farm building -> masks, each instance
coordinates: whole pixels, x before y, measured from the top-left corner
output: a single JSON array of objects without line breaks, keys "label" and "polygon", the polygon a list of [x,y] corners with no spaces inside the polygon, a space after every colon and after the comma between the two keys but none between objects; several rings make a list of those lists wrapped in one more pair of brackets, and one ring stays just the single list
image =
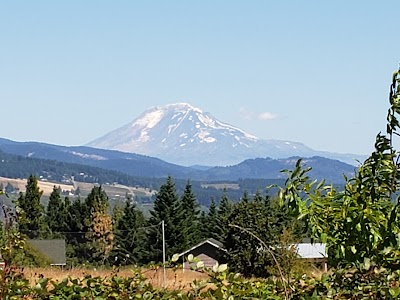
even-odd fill
[{"label": "farm building", "polygon": [[47,257],[50,261],[52,266],[66,266],[66,244],[64,239],[37,240],[31,239],[26,241],[38,251]]},{"label": "farm building", "polygon": [[301,243],[296,245],[296,247],[297,253],[299,257],[310,261],[316,264],[319,264],[324,271],[327,271],[327,258],[328,256],[326,250],[326,244],[318,243]]},{"label": "farm building", "polygon": [[[222,252],[227,251],[224,248],[222,243],[215,239],[209,238],[189,249],[179,254],[179,256],[183,264],[183,269],[189,269],[191,264],[187,262],[187,258],[190,253],[196,258],[203,262],[206,267],[211,267],[220,262]],[[327,271],[327,261],[326,244],[318,243],[300,243],[293,245],[299,257],[299,258],[307,260],[317,265],[320,265],[322,270]]]},{"label": "farm building", "polygon": [[219,260],[220,255],[221,251],[225,251],[222,243],[214,239],[210,238],[179,254],[179,256],[182,260],[184,269],[189,269],[190,265],[187,261],[187,257],[190,253],[196,258],[197,258],[204,263],[205,267],[211,267],[215,265]]}]

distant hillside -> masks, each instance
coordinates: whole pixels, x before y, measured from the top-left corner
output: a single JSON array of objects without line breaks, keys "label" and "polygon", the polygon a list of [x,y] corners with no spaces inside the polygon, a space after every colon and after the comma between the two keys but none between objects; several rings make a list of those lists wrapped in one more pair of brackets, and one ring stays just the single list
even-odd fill
[{"label": "distant hillside", "polygon": [[[176,179],[199,181],[236,181],[241,178],[253,178],[273,179],[286,178],[280,171],[284,169],[292,169],[298,157],[283,159],[259,158],[246,160],[234,166],[222,167],[215,167],[211,168],[198,166],[191,168],[168,163],[156,158],[110,150],[105,150],[86,147],[68,147],[32,142],[16,142],[4,139],[0,139],[0,149],[4,152],[31,158],[36,158],[49,159],[65,163],[70,163],[95,167],[108,170],[117,171],[118,176],[114,176],[122,179],[115,181],[122,182],[120,180],[130,180],[128,175],[135,177],[139,182],[141,178],[163,178],[170,175]],[[311,178],[326,179],[328,182],[339,183],[343,182],[343,175],[350,176],[354,173],[355,167],[336,160],[329,159],[321,157],[313,157],[302,160],[306,165],[314,168],[310,174]],[[94,171],[95,177],[104,176],[104,172]]]},{"label": "distant hillside", "polygon": [[135,176],[144,177],[165,177],[169,175],[178,178],[188,178],[196,170],[172,164],[163,161],[159,159],[142,155],[122,152],[98,149],[86,147],[69,147],[33,142],[16,142],[9,140],[0,138],[0,149],[4,152],[19,155],[26,157],[35,158],[49,159],[62,162],[87,165],[120,172]]},{"label": "distant hillside", "polygon": [[[286,175],[280,171],[285,170],[289,170],[293,169],[299,157],[291,157],[293,158],[282,159],[260,158],[246,160],[239,164],[227,167],[215,167],[207,171],[206,180],[218,180],[218,178],[223,178],[226,180],[237,180],[237,178],[247,178],[251,179],[264,178],[278,178],[285,179]],[[343,176],[351,177],[355,175],[356,167],[347,164],[336,160],[329,159],[322,157],[312,157],[301,160],[306,167],[312,167],[312,169],[309,173],[310,178],[320,180],[324,179],[328,182],[335,183],[341,183],[344,181]]]},{"label": "distant hillside", "polygon": [[[28,157],[5,153],[0,150],[0,177],[27,179],[32,174],[43,180],[48,180],[49,182],[71,184],[72,178],[76,181],[82,182],[102,184],[111,184],[116,183],[135,188],[140,187],[148,188],[150,191],[157,190],[165,182],[165,178],[156,178],[136,177],[110,170],[103,169],[95,167],[68,163],[51,160]],[[218,188],[213,186],[205,186],[203,182],[195,181],[191,181],[193,191],[196,196],[199,203],[204,206],[209,206],[212,197],[217,203],[224,193],[223,187],[229,187],[230,183],[222,182],[218,183]],[[265,187],[271,183],[276,183],[276,180],[267,180],[245,181],[241,181],[234,183],[239,187],[234,189],[228,188],[227,193],[228,197],[234,201],[239,200],[245,189],[251,194],[258,190],[265,193]],[[182,194],[184,190],[187,180],[183,179],[174,179],[178,194]],[[8,181],[4,179],[4,185]]]}]

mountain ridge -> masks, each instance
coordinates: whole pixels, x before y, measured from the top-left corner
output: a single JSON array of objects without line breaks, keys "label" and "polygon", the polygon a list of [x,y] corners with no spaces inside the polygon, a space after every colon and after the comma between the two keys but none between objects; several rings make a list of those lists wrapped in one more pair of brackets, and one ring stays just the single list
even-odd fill
[{"label": "mountain ridge", "polygon": [[[133,176],[156,178],[166,177],[170,175],[175,178],[204,181],[237,180],[240,178],[254,178],[274,179],[284,178],[284,176],[280,171],[283,169],[291,169],[300,157],[294,157],[282,159],[263,158],[249,159],[245,160],[239,164],[226,167],[210,167],[202,168],[198,166],[191,168],[168,163],[159,159],[137,154],[133,154],[110,150],[99,149],[81,146],[75,147],[70,147],[34,142],[16,142],[0,138],[0,150],[4,152],[25,157],[46,159],[69,163],[80,164],[119,172]],[[336,160],[321,157],[303,158],[304,163],[314,168],[309,175],[314,179],[326,179],[331,182],[335,183],[343,181],[343,175],[350,177],[355,173],[355,167]]]}]

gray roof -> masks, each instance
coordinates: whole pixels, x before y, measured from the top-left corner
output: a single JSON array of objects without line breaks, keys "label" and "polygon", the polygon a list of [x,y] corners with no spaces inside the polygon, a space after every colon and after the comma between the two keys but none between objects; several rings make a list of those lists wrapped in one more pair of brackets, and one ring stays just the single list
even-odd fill
[{"label": "gray roof", "polygon": [[185,254],[189,253],[195,249],[207,243],[213,246],[214,247],[222,250],[225,251],[225,250],[223,247],[223,243],[215,239],[211,238],[210,238],[203,241],[189,249],[179,254],[179,256],[185,255]]},{"label": "gray roof", "polygon": [[32,247],[33,247],[40,252],[50,259],[52,265],[65,265],[66,263],[66,247],[65,240],[63,239],[53,239],[49,240],[27,240],[28,243],[32,245]]},{"label": "gray roof", "polygon": [[326,244],[320,243],[310,244],[312,243],[301,243],[296,245],[297,253],[301,258],[311,259],[320,258],[324,258],[328,257],[328,255],[326,251]]}]

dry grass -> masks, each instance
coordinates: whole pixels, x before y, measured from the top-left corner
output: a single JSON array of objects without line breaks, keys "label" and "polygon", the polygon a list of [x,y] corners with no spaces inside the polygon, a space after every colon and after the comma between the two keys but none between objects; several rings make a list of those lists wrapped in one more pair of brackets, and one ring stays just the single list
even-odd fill
[{"label": "dry grass", "polygon": [[[54,185],[55,186],[59,187],[58,186],[63,190],[72,190],[74,186],[65,184],[48,182],[38,180],[38,185],[40,189],[41,190],[42,190],[44,195],[50,195],[53,190]],[[0,183],[3,183],[4,188],[9,182],[14,188],[18,188],[20,192],[25,192],[26,188],[27,180],[25,179],[14,179],[10,178],[0,177]]]},{"label": "dry grass", "polygon": [[[75,181],[75,186],[71,184],[60,183],[50,182],[38,180],[39,189],[43,191],[43,195],[49,196],[53,190],[54,186],[60,187],[62,190],[69,191],[76,189],[79,187],[83,196],[87,196],[92,189],[95,185],[92,183],[79,182]],[[111,197],[116,197],[125,198],[125,193],[132,193],[136,195],[151,197],[156,191],[151,191],[147,188],[126,186],[119,184],[113,185],[105,184],[101,186],[105,192]],[[4,187],[9,183],[15,188],[18,188],[20,192],[25,192],[26,189],[27,179],[17,179],[2,177],[0,177],[0,183],[2,183]]]},{"label": "dry grass", "polygon": [[[77,278],[83,278],[88,275],[95,277],[105,278],[109,278],[114,275],[116,275],[127,278],[133,276],[135,271],[133,269],[123,268],[118,270],[102,269],[94,269],[76,268],[63,270],[59,268],[56,267],[52,268],[25,268],[23,272],[27,279],[28,277],[32,286],[40,277],[50,278],[55,281],[59,282],[68,277]],[[167,269],[166,272],[166,283],[168,289],[187,289],[192,282],[196,279],[206,279],[208,275],[190,270],[183,271],[182,269],[175,270]],[[143,269],[142,273],[154,287],[163,287],[163,268],[158,268],[156,269]]]}]

